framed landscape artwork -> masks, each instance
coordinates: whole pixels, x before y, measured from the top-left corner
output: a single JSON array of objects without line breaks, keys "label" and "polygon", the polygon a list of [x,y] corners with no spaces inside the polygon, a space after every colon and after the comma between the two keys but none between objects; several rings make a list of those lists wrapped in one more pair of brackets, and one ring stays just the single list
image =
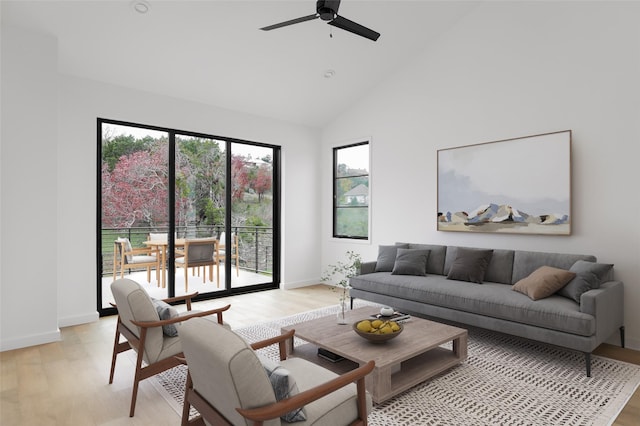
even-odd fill
[{"label": "framed landscape artwork", "polygon": [[438,200],[437,229],[441,231],[506,233],[526,234],[570,235],[572,218],[571,211],[571,130],[556,132],[438,150]]}]

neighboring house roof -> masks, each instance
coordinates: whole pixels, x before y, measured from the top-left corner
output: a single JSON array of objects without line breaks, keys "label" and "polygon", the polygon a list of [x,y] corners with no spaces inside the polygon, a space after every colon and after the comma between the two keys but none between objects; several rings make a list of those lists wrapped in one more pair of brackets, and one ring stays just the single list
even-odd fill
[{"label": "neighboring house roof", "polygon": [[360,184],[345,193],[344,196],[368,196],[369,192],[369,191],[368,187],[363,184]]}]

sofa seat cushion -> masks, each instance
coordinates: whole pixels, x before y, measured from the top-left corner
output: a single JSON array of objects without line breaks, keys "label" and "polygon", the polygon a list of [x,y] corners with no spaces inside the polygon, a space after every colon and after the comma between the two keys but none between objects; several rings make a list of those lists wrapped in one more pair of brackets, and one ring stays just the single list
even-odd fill
[{"label": "sofa seat cushion", "polygon": [[[311,425],[330,425],[345,424],[345,419],[355,419],[357,415],[357,408],[354,402],[357,398],[356,384],[350,384],[318,400],[305,405],[306,421],[293,423],[298,426]],[[280,362],[283,368],[289,370],[296,380],[299,392],[303,392],[318,385],[338,377],[335,373],[303,359],[292,357]],[[372,401],[370,396],[367,392],[367,413],[371,413]],[[333,407],[329,411],[328,407]]]},{"label": "sofa seat cushion", "polygon": [[503,284],[487,282],[481,285],[462,281],[448,280],[443,276],[430,275],[425,277],[391,275],[387,273],[372,273],[351,278],[350,283],[353,288],[399,298],[511,321],[589,337],[595,333],[595,318],[591,315],[580,312],[579,304],[567,298],[555,295],[535,302],[525,295],[511,290],[512,286]]}]

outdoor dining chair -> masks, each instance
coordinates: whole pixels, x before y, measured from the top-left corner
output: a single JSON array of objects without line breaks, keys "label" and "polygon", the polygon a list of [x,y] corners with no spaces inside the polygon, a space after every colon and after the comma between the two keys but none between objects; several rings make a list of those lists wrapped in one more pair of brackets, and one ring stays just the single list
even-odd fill
[{"label": "outdoor dining chair", "polygon": [[188,268],[194,268],[194,269],[204,266],[203,283],[206,282],[207,269],[209,269],[209,280],[213,282],[213,267],[216,266],[217,272],[216,278],[217,286],[220,286],[218,242],[215,238],[197,238],[195,239],[185,239],[184,244],[184,249],[176,250],[176,256],[175,263],[176,267],[180,267],[184,268],[185,286],[185,292],[188,292]]},{"label": "outdoor dining chair", "polygon": [[159,281],[159,275],[160,263],[157,249],[153,247],[133,248],[128,238],[117,238],[114,243],[113,279],[115,280],[118,274],[118,268],[120,273],[120,278],[124,278],[124,270],[129,268],[129,272],[134,268],[146,268],[147,272],[147,281],[151,283],[151,268],[155,268],[156,272],[156,281]]}]

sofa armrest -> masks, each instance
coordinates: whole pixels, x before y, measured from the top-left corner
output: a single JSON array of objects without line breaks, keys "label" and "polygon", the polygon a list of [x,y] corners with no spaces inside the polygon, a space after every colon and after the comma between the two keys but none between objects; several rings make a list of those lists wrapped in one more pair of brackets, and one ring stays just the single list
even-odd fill
[{"label": "sofa armrest", "polygon": [[623,283],[619,281],[611,281],[601,284],[600,288],[588,291],[581,295],[580,311],[594,316],[596,320],[596,339],[599,344],[605,341],[617,330],[624,325],[624,300]]},{"label": "sofa armrest", "polygon": [[360,266],[360,270],[358,275],[362,275],[371,273],[375,272],[376,261],[369,261],[367,262],[362,262]]}]

